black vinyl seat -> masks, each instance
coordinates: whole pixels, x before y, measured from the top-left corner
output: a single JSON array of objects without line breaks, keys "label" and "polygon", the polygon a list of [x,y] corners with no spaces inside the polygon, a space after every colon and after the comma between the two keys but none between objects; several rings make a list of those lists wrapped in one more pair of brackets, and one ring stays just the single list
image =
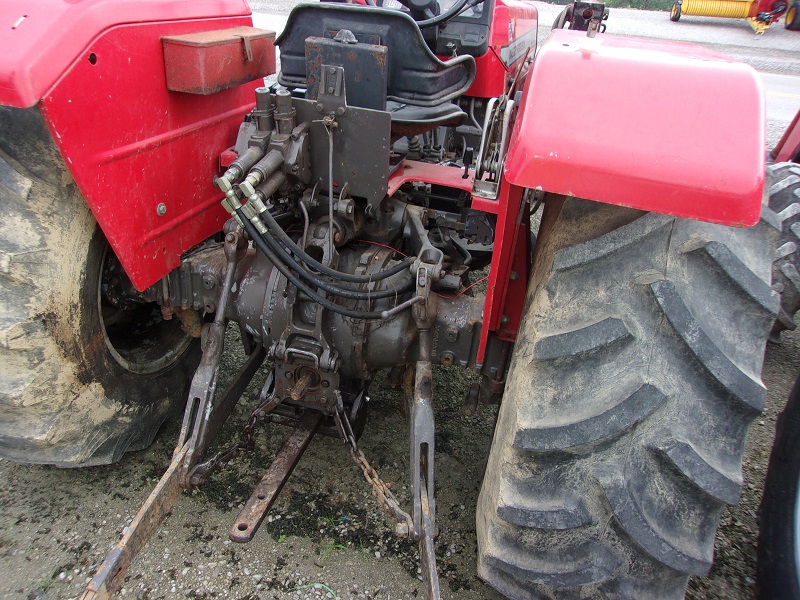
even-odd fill
[{"label": "black vinyl seat", "polygon": [[392,116],[392,136],[418,134],[441,125],[459,124],[467,115],[452,101],[465,93],[474,80],[476,70],[474,58],[466,55],[443,61],[431,52],[416,24],[410,16],[400,11],[357,5],[319,3],[298,5],[291,13],[283,32],[276,42],[280,49],[281,70],[277,81],[286,87],[305,89],[309,98],[316,98],[321,66],[325,64],[344,67],[346,96],[349,105],[389,111]]}]

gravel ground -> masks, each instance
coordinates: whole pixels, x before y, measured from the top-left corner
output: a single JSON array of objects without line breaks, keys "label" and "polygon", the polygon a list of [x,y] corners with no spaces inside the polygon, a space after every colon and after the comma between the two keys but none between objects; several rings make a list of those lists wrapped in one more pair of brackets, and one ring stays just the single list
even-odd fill
[{"label": "gravel ground", "polygon": [[[361,475],[338,439],[318,437],[312,442],[254,541],[244,546],[229,542],[226,535],[236,515],[288,433],[279,425],[259,426],[257,451],[240,458],[198,491],[183,496],[154,538],[131,567],[121,593],[123,597],[154,598],[416,598],[419,591],[416,549],[410,544],[396,539]],[[169,464],[178,423],[168,425],[149,450],[127,455],[119,465],[81,470],[64,470],[0,462],[0,598],[69,598],[77,596]],[[459,408],[469,380],[459,371],[440,370],[436,377],[437,461],[437,497],[440,534],[435,545],[444,598],[483,599],[501,598],[475,577],[476,554],[474,509],[497,410],[482,407],[474,417],[464,417]],[[800,366],[800,333],[789,333],[780,345],[769,345],[764,380],[769,389],[766,411],[751,430],[744,465],[745,488],[740,504],[725,511],[717,536],[715,565],[707,578],[692,578],[687,598],[751,598],[755,596],[756,517],[776,419]],[[361,441],[365,453],[405,506],[408,501],[405,421],[401,395],[379,377],[372,389],[368,427]],[[255,384],[222,435],[224,444],[236,437],[259,387]],[[225,356],[225,365],[232,369],[242,358],[230,349]]]},{"label": "gravel ground", "polygon": [[[257,451],[241,457],[198,491],[182,496],[165,523],[130,569],[121,595],[139,598],[412,598],[420,596],[416,548],[396,539],[360,473],[338,440],[318,436],[311,444],[254,541],[244,546],[228,542],[227,530],[289,432],[277,425],[259,426]],[[164,428],[151,449],[127,455],[119,465],[82,470],[64,470],[16,465],[0,459],[0,598],[69,598],[77,596],[169,464],[179,425],[173,422]],[[440,370],[436,377],[438,539],[436,549],[444,598],[500,598],[475,577],[476,552],[474,510],[497,410],[483,407],[472,418],[461,415],[461,403],[470,380],[459,370]],[[800,333],[788,333],[781,344],[769,346],[763,379],[769,390],[765,413],[755,424],[749,437],[744,465],[745,485],[741,504],[724,512],[716,541],[716,560],[709,577],[691,579],[687,598],[751,598],[755,596],[756,517],[777,415],[800,368]],[[401,396],[379,377],[371,391],[369,423],[360,445],[403,504],[408,506],[406,425]],[[762,44],[763,55],[772,61],[786,57],[770,37],[777,29],[760,38],[745,39],[730,21],[714,20],[743,44]],[[235,439],[258,392],[257,380],[222,434],[221,445]],[[668,22],[657,24],[647,11],[615,11],[620,23],[650,23],[673,32],[699,27],[687,19],[683,30]],[[241,360],[233,333],[224,360],[228,372]],[[543,23],[550,23],[558,8],[538,3]],[[772,122],[768,131],[771,145],[785,124]],[[284,1],[266,6],[280,12],[293,3]]]}]

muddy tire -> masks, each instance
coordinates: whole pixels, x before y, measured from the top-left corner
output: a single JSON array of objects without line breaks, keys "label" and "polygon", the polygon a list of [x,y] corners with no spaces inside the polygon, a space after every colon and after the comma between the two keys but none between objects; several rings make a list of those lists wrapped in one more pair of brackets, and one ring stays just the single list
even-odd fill
[{"label": "muddy tire", "polygon": [[766,391],[760,379],[766,338],[778,308],[778,298],[769,285],[775,231],[768,227],[736,229],[572,199],[548,203],[539,234],[534,273],[478,504],[479,576],[510,598],[682,598],[689,575],[705,575],[712,564],[715,531],[724,505],[738,502],[742,484],[741,461],[750,422],[762,409]]},{"label": "muddy tire", "polygon": [[785,408],[778,418],[775,439],[770,457],[763,498],[759,511],[758,582],[762,598],[777,599],[792,599],[800,597],[800,505],[798,501],[800,497],[800,379],[797,379]]},{"label": "muddy tire", "polygon": [[73,467],[111,463],[120,459],[124,452],[149,446],[162,423],[184,405],[190,376],[199,358],[199,347],[181,331],[177,321],[161,321],[158,305],[148,303],[132,310],[116,310],[100,294],[103,269],[113,263],[113,253],[63,163],[37,110],[0,107],[0,455],[14,461]]},{"label": "muddy tire", "polygon": [[781,310],[773,330],[773,336],[777,336],[782,331],[787,329],[792,330],[796,329],[794,315],[800,307],[800,165],[793,163],[781,163],[769,167],[770,180],[769,193],[769,209],[765,209],[763,213],[764,220],[781,233],[773,267],[773,285],[781,296]]}]

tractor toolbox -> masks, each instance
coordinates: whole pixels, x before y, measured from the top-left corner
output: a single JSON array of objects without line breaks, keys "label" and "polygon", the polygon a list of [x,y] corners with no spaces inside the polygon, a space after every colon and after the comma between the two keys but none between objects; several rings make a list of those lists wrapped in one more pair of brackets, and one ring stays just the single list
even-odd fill
[{"label": "tractor toolbox", "polygon": [[167,86],[170,91],[208,95],[275,73],[275,32],[244,26],[234,28],[175,36],[162,37]]}]

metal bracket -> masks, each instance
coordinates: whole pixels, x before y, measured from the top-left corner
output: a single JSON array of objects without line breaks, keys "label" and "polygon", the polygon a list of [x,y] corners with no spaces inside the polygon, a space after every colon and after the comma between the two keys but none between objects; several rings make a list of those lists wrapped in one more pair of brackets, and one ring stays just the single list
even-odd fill
[{"label": "metal bracket", "polygon": [[326,114],[334,114],[341,116],[345,114],[347,109],[346,100],[344,68],[340,66],[322,65],[320,84],[317,99],[317,109]]},{"label": "metal bracket", "polygon": [[413,397],[409,399],[410,470],[413,502],[412,515],[414,530],[411,535],[415,539],[422,539],[422,511],[421,488],[424,484],[427,489],[427,497],[430,508],[431,531],[435,532],[434,466],[435,432],[434,415],[432,405],[432,369],[430,361],[417,361],[413,390]]},{"label": "metal bracket", "polygon": [[[409,410],[410,469],[412,493],[412,528],[408,536],[419,542],[420,561],[427,599],[439,599],[439,587],[433,541],[437,533],[435,516],[434,476],[435,425],[432,403],[432,368],[430,360],[421,360],[416,363],[415,373],[410,368],[407,372],[405,385]],[[408,394],[413,376],[413,393]],[[421,345],[427,341],[421,338]]]},{"label": "metal bracket", "polygon": [[122,584],[128,567],[133,559],[156,531],[165,517],[169,513],[182,491],[179,481],[179,472],[186,455],[187,446],[177,448],[170,466],[143,505],[121,539],[111,550],[89,584],[81,600],[99,600],[109,598]]}]

